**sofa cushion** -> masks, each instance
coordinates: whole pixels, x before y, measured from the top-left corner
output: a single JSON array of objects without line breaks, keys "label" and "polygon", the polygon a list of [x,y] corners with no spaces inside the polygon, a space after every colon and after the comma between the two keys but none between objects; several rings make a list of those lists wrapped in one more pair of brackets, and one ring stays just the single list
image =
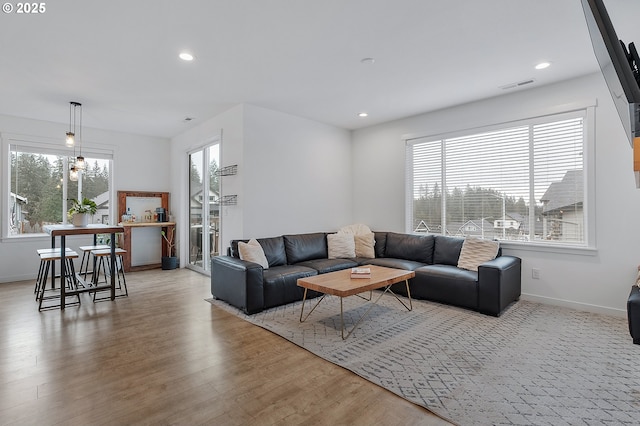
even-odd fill
[{"label": "sofa cushion", "polygon": [[451,237],[440,235],[436,235],[434,239],[434,253],[433,264],[437,264],[457,266],[464,239],[465,238]]},{"label": "sofa cushion", "polygon": [[389,232],[386,238],[386,246],[384,256],[394,258],[410,260],[427,264],[433,264],[433,259],[434,239],[433,235],[421,235],[401,234]]},{"label": "sofa cushion", "polygon": [[277,237],[267,238],[261,238],[257,239],[264,251],[270,267],[284,265],[286,265],[287,261],[285,249],[284,240],[282,236]]},{"label": "sofa cushion", "polygon": [[366,261],[359,263],[362,265],[370,264],[371,265],[375,265],[392,268],[401,269],[411,271],[426,265],[423,263],[404,259],[390,258],[376,258],[374,259],[366,259]]},{"label": "sofa cushion", "polygon": [[337,233],[335,234],[327,234],[328,257],[329,259],[346,258],[352,258],[356,256],[354,235],[348,234]]},{"label": "sofa cushion", "polygon": [[375,258],[375,239],[373,233],[367,233],[369,234],[354,235],[355,251],[355,256],[359,258]]},{"label": "sofa cushion", "polygon": [[316,275],[319,273],[314,269],[296,265],[285,265],[271,268],[263,271],[263,282],[264,304],[265,309],[290,303],[302,299],[304,291],[305,290],[297,285],[297,279]]},{"label": "sofa cushion", "polygon": [[354,260],[338,258],[339,259],[317,259],[305,261],[300,263],[296,264],[296,266],[302,266],[310,268],[317,270],[319,274],[330,272],[346,269],[358,266],[358,263]]},{"label": "sofa cushion", "polygon": [[255,239],[251,239],[248,243],[240,242],[238,244],[238,248],[241,260],[257,263],[265,269],[269,269],[269,265],[264,252],[259,242]]},{"label": "sofa cushion", "polygon": [[457,266],[461,268],[473,271],[477,271],[480,264],[495,259],[498,253],[499,243],[495,241],[486,240],[475,238],[466,238],[462,246]]},{"label": "sofa cushion", "polygon": [[435,264],[422,267],[415,270],[415,276],[410,285],[412,296],[419,299],[426,299],[462,307],[474,309],[478,309],[478,273],[471,271],[462,269],[449,265],[439,265]]},{"label": "sofa cushion", "polygon": [[375,258],[384,257],[386,245],[387,232],[374,232],[375,246],[374,244]]},{"label": "sofa cushion", "polygon": [[294,264],[308,260],[328,258],[326,234],[324,233],[311,233],[309,234],[283,235],[288,265],[289,264]]}]

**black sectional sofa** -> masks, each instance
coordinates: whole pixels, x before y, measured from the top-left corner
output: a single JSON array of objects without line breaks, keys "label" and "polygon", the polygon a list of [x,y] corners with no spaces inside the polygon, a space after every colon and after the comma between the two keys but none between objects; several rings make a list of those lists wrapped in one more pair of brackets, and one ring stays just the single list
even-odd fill
[{"label": "black sectional sofa", "polygon": [[[227,256],[216,256],[211,258],[211,292],[213,296],[251,314],[273,307],[301,300],[303,296],[303,289],[297,286],[296,279],[367,264],[377,265],[415,271],[415,276],[409,283],[412,298],[425,299],[475,310],[485,314],[499,316],[507,306],[521,297],[521,259],[511,256],[502,256],[500,252],[496,258],[480,265],[477,272],[456,267],[464,239],[438,235],[415,235],[390,232],[375,232],[375,258],[328,259],[327,233],[300,234],[258,239],[270,267],[266,269],[256,263],[240,260],[237,244],[248,240],[232,240]],[[407,295],[403,282],[392,287],[394,292]],[[306,297],[316,297],[316,293]]]}]

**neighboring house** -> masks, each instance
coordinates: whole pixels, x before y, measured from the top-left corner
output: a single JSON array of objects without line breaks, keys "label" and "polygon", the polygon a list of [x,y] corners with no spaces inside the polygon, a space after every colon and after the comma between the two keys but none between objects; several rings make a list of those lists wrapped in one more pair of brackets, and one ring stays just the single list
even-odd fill
[{"label": "neighboring house", "polygon": [[452,223],[448,225],[448,229],[457,229],[456,236],[471,237],[484,238],[488,238],[492,239],[501,236],[501,231],[497,231],[492,223],[483,218],[481,219],[469,220],[461,224],[460,223],[456,224]]},{"label": "neighboring house", "polygon": [[[109,192],[105,192],[92,199],[97,205],[97,211],[91,220],[93,224],[94,223],[110,224],[109,217]],[[119,221],[115,221],[116,224]]]},{"label": "neighboring house", "polygon": [[504,228],[506,230],[518,230],[520,226],[520,222],[514,217],[512,213],[507,213],[504,218],[501,218],[494,220],[494,228],[501,230]]},{"label": "neighboring house", "polygon": [[[200,188],[190,194],[190,242],[196,242],[196,245],[190,247],[190,261],[202,255],[201,238],[203,225],[202,222],[202,208],[204,201],[203,192]],[[209,236],[209,242],[212,256],[219,254],[219,224],[220,202],[219,194],[209,189],[208,199],[210,219],[208,228]]]},{"label": "neighboring house", "polygon": [[[202,207],[204,202],[202,190],[203,189],[199,188],[191,194],[190,199],[190,218],[192,224],[198,223],[202,224]],[[209,189],[208,201],[209,205],[209,211],[211,216],[218,216],[219,208],[219,194]]]},{"label": "neighboring house", "polygon": [[551,183],[541,199],[543,206],[543,238],[548,240],[571,241],[584,241],[583,186],[583,170],[570,170],[563,177],[561,181]]},{"label": "neighboring house", "polygon": [[14,235],[23,233],[22,227],[26,220],[26,214],[29,213],[23,209],[28,203],[27,197],[23,197],[12,192],[10,192],[10,199],[9,222],[9,231],[10,235]]},{"label": "neighboring house", "polygon": [[[530,232],[530,228],[529,216],[522,215],[518,213],[510,213],[510,216],[520,224],[517,230],[518,239],[524,240],[528,240],[531,234]],[[533,237],[535,239],[540,239],[543,234],[543,223],[540,217],[535,217]]]},{"label": "neighboring house", "polygon": [[415,228],[414,231],[414,233],[425,233],[427,234],[432,232],[430,228],[426,223],[424,220],[421,220]]}]

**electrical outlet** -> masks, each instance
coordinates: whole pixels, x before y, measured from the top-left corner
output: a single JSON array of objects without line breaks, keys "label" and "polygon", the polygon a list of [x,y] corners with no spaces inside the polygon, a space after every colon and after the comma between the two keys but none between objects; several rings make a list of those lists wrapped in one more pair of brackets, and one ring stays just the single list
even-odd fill
[{"label": "electrical outlet", "polygon": [[540,279],[540,269],[536,268],[532,268],[532,278],[535,279]]}]

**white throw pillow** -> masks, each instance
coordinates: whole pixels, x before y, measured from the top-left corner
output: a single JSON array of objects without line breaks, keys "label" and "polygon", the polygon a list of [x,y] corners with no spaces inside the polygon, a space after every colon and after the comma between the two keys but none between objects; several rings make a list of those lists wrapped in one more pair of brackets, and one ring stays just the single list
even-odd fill
[{"label": "white throw pillow", "polygon": [[328,256],[329,259],[344,258],[355,258],[355,241],[353,235],[337,233],[335,234],[327,234]]},{"label": "white throw pillow", "polygon": [[478,272],[478,266],[483,263],[493,259],[497,256],[499,248],[499,243],[495,241],[486,240],[475,238],[468,238],[464,240],[457,266],[460,268]]},{"label": "white throw pillow", "polygon": [[264,269],[268,269],[269,265],[264,252],[259,242],[255,239],[251,239],[248,243],[238,242],[238,249],[241,261],[242,260],[248,261],[260,264]]},{"label": "white throw pillow", "polygon": [[369,234],[357,235],[354,236],[355,246],[355,253],[356,257],[369,258],[375,258],[375,252],[374,248],[375,244],[374,233],[367,233]]}]

